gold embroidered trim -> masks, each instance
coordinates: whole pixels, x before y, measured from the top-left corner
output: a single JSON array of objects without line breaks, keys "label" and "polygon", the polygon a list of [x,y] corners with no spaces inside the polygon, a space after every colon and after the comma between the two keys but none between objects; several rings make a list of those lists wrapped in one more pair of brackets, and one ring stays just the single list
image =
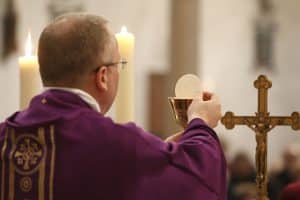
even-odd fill
[{"label": "gold embroidered trim", "polygon": [[[18,184],[20,188],[23,192],[29,192],[32,190],[33,184],[32,180],[28,175],[38,172],[38,199],[43,200],[46,198],[45,196],[46,162],[47,155],[51,156],[50,163],[49,186],[49,200],[53,200],[54,194],[54,180],[55,164],[56,150],[54,126],[52,125],[48,128],[50,128],[51,154],[47,154],[46,141],[45,128],[42,127],[38,129],[38,133],[37,137],[27,134],[23,134],[19,137],[16,138],[16,134],[14,129],[7,129],[5,135],[4,143],[1,152],[2,167],[1,188],[1,200],[5,200],[6,195],[8,195],[8,199],[15,199],[15,172],[26,177],[21,178]],[[23,166],[23,170],[19,170],[19,164],[22,168],[22,163],[24,164],[23,157],[20,157],[21,154],[26,152],[31,155],[32,155],[36,152],[31,149],[31,151],[25,151],[28,146],[30,139],[33,140],[35,139],[42,147],[43,153],[42,158],[39,163],[35,163],[38,165],[36,169],[35,166],[29,166],[33,169]],[[7,148],[9,138],[11,142],[11,150],[9,153],[9,161],[8,166],[9,170],[8,179],[8,194],[4,192],[5,190],[5,152]],[[21,141],[22,137],[27,143],[20,143],[20,147],[16,142]],[[33,141],[32,145],[36,148],[37,144],[36,145]],[[22,148],[19,152],[17,148]],[[26,157],[25,162],[29,159]],[[20,160],[13,160],[17,158]],[[20,163],[13,163],[18,161]],[[35,164],[33,161],[31,163]],[[16,156],[16,152],[18,153]],[[39,158],[35,158],[35,160]]]},{"label": "gold embroidered trim", "polygon": [[44,160],[46,153],[46,147],[41,144],[41,139],[37,138],[38,137],[31,135],[33,134],[23,134],[17,138],[14,146],[12,150],[13,153],[14,163],[16,170],[20,175],[24,175],[24,176],[33,174],[38,170],[39,170],[40,165]]},{"label": "gold embroidered trim", "polygon": [[55,139],[54,133],[55,135],[55,130],[53,125],[51,125],[50,128],[50,133],[52,149],[51,161],[50,174],[49,192],[49,199],[52,200],[53,200],[54,191],[53,190],[54,173],[55,163],[55,159],[56,153],[55,155],[56,150]]},{"label": "gold embroidered trim", "polygon": [[26,176],[26,177],[21,178],[19,185],[20,189],[24,192],[30,192],[32,188],[32,181],[30,177]]},{"label": "gold embroidered trim", "polygon": [[8,130],[8,128],[6,128],[5,135],[4,143],[1,154],[2,164],[2,176],[1,185],[2,183],[1,188],[1,200],[4,200],[5,194],[5,156],[4,158],[7,144]]},{"label": "gold embroidered trim", "polygon": [[[9,171],[9,198],[7,199],[14,199],[14,195],[15,185],[14,180],[15,182],[15,168],[13,162],[13,151],[11,151],[10,154]],[[14,149],[16,145],[15,136],[15,130],[13,129],[11,129],[11,134],[10,132],[12,147],[13,145],[12,149]]]},{"label": "gold embroidered trim", "polygon": [[[46,156],[43,156],[43,158],[40,164],[39,171],[39,178],[38,182],[39,188],[38,187],[39,195],[38,193],[39,198],[37,199],[42,200],[44,200],[45,196],[45,168]],[[39,141],[44,148],[46,144],[45,141],[45,133],[44,128],[39,128],[38,131],[38,137]],[[46,151],[45,154],[43,155],[46,155]]]}]

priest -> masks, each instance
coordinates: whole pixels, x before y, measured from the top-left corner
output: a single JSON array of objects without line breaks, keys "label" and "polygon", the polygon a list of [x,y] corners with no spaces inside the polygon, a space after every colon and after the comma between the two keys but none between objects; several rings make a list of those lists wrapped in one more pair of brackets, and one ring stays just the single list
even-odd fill
[{"label": "priest", "polygon": [[121,200],[184,200],[226,200],[226,164],[217,134],[212,130],[216,126],[221,116],[220,103],[217,96],[210,93],[206,93],[193,101],[188,110],[188,127],[180,134],[165,141],[145,131],[133,123],[121,124],[116,123],[105,115],[113,103],[117,90],[120,69],[125,62],[121,62],[117,43],[113,33],[109,27],[107,20],[101,17],[88,14],[77,13],[62,16],[50,23],[43,31],[39,39],[38,56],[41,77],[44,87],[44,91],[32,99],[28,108],[15,113],[0,125],[0,163],[1,199],[71,199],[75,200],[90,199]]}]

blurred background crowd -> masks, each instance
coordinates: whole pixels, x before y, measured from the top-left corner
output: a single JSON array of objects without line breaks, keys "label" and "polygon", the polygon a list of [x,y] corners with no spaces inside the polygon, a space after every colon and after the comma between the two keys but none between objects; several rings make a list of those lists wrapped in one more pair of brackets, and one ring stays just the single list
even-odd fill
[{"label": "blurred background crowd", "polygon": [[[256,185],[255,180],[256,176],[255,163],[254,158],[251,158],[248,154],[243,151],[239,151],[230,159],[227,155],[228,169],[228,200],[254,200],[256,193]],[[270,200],[278,200],[283,189],[289,184],[300,180],[300,146],[294,145],[287,145],[281,156],[280,160],[278,160],[274,163],[270,163],[268,171],[268,191]],[[224,146],[225,153],[226,155],[226,145],[222,145]]]}]

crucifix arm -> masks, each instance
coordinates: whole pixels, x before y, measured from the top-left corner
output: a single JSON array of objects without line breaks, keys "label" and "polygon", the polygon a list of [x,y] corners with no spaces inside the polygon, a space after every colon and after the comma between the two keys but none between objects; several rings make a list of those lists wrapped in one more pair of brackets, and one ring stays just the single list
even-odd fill
[{"label": "crucifix arm", "polygon": [[294,112],[288,117],[280,117],[274,116],[270,117],[270,124],[274,126],[279,125],[291,126],[293,130],[299,130],[300,128],[300,113],[296,112]]},{"label": "crucifix arm", "polygon": [[227,129],[233,129],[235,125],[246,125],[250,127],[250,129],[252,125],[255,125],[255,121],[256,117],[252,116],[233,116],[235,115],[231,112],[226,112],[226,114],[222,117],[221,122]]}]

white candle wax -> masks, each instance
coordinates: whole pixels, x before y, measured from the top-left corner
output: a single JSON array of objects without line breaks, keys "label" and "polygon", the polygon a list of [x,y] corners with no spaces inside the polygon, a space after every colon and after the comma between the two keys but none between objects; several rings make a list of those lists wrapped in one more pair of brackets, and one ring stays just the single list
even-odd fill
[{"label": "white candle wax", "polygon": [[41,82],[39,73],[39,69],[37,56],[31,55],[32,48],[31,37],[30,33],[29,32],[27,39],[27,41],[25,47],[25,56],[23,56],[19,58],[20,73],[20,108],[23,109],[27,107],[30,102],[31,98],[36,95],[40,91],[41,87]]},{"label": "white candle wax", "polygon": [[133,64],[134,56],[134,45],[135,39],[133,34],[127,32],[126,27],[123,27],[120,33],[115,34],[117,39],[120,53],[122,59],[128,62],[125,68],[120,71],[119,78],[119,84],[118,91],[115,103],[116,115],[116,122],[122,123],[134,120],[134,68]]}]

